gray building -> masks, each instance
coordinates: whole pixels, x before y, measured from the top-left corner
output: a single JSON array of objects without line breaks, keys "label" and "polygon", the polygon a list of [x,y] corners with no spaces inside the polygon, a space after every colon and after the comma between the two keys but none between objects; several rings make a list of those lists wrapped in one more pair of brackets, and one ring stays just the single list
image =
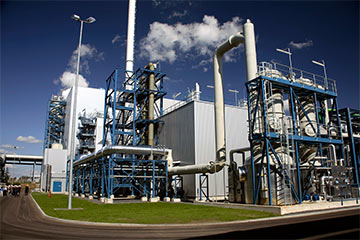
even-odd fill
[{"label": "gray building", "polygon": [[[173,157],[174,161],[179,161],[181,165],[187,165],[208,163],[210,161],[215,161],[215,137],[214,104],[211,102],[207,102],[194,99],[193,100],[168,113],[161,117],[165,123],[160,131],[159,139],[160,143],[168,148],[173,149]],[[226,140],[227,162],[229,164],[229,153],[231,149],[249,147],[248,136],[248,126],[247,119],[248,115],[247,108],[225,105]],[[228,166],[217,173],[208,175],[209,185],[209,195],[212,200],[216,197],[220,200],[228,195],[227,174]],[[183,182],[184,190],[187,198],[193,198],[198,200],[200,196],[200,174],[194,175],[183,175]],[[235,155],[235,159],[239,166],[240,157]]]}]

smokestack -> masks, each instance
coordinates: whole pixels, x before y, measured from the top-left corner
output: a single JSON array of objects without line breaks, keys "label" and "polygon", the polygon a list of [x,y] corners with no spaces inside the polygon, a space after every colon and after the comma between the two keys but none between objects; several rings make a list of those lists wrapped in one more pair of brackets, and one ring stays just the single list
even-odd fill
[{"label": "smokestack", "polygon": [[128,22],[127,37],[127,42],[126,61],[126,71],[128,71],[133,72],[134,58],[134,46],[135,26],[135,20],[136,4],[136,0],[129,0]]},{"label": "smokestack", "polygon": [[249,81],[255,78],[256,78],[257,70],[257,65],[256,46],[255,39],[254,26],[248,18],[247,21],[244,25],[245,48],[246,63],[247,77],[247,81]]}]

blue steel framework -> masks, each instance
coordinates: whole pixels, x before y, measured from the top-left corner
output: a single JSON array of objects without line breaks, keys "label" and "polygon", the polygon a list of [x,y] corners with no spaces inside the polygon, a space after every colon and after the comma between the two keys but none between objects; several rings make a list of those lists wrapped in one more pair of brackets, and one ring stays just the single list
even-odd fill
[{"label": "blue steel framework", "polygon": [[360,136],[359,138],[360,130],[360,110],[352,109],[349,108],[339,109],[341,123],[345,125],[347,133],[347,137],[344,137],[344,145],[348,145],[350,153],[349,155],[351,163],[351,165],[354,169],[353,174],[353,179],[352,184],[359,189],[360,187],[359,177],[360,169]]},{"label": "blue steel framework", "polygon": [[48,105],[46,121],[45,127],[44,142],[43,149],[48,148],[54,143],[60,143],[64,144],[63,138],[64,132],[65,116],[65,112],[66,102],[61,98],[63,97],[53,95],[51,99],[49,100]]},{"label": "blue steel framework", "polygon": [[[163,79],[166,75],[158,71],[141,68],[134,73],[126,72],[126,80],[120,85],[118,81],[118,71],[117,69],[106,79],[104,115],[103,146],[110,145],[124,145],[141,146],[147,144],[146,138],[149,124],[153,123],[155,127],[155,144],[157,144],[157,129],[162,122],[156,118],[153,120],[147,120],[147,112],[150,92],[154,94],[155,106],[155,112],[158,117],[162,115],[163,107],[163,97],[166,93],[163,90]],[[153,197],[159,196],[162,197],[167,197],[169,188],[168,177],[167,161],[163,159],[157,159],[151,156],[147,157],[140,155],[118,154],[112,154],[112,155],[91,161],[83,165],[74,167],[75,180],[75,191],[84,194],[87,192],[91,195],[96,192],[100,197],[105,196],[109,198],[115,195],[125,195]],[[151,73],[155,78],[155,90],[149,90],[148,80]]]},{"label": "blue steel framework", "polygon": [[84,113],[81,117],[80,115],[79,118],[81,124],[78,129],[77,137],[79,141],[79,146],[77,150],[77,155],[87,154],[91,153],[95,151],[96,130],[96,122],[97,120],[95,116],[93,117],[86,116],[86,115],[85,111]]},{"label": "blue steel framework", "polygon": [[210,201],[209,196],[209,186],[208,175],[206,174],[202,174],[199,176],[200,190],[200,202],[203,198],[203,195],[207,201]]},{"label": "blue steel framework", "polygon": [[[261,183],[261,178],[264,170],[263,166],[266,164],[266,173],[269,191],[268,192],[269,205],[272,205],[271,178],[271,171],[281,175],[285,180],[286,184],[290,187],[293,196],[298,203],[302,203],[309,180],[309,176],[305,183],[302,183],[301,178],[299,152],[299,145],[317,145],[317,157],[325,156],[323,145],[330,144],[337,145],[340,150],[341,158],[344,159],[344,155],[339,114],[337,103],[337,96],[335,82],[331,82],[331,86],[327,88],[323,88],[275,77],[271,77],[260,75],[260,76],[246,83],[247,93],[249,129],[249,137],[251,152],[252,185],[253,199],[253,203],[257,205],[259,198],[259,191]],[[282,94],[288,96],[289,106],[289,113],[291,117],[293,126],[299,125],[295,110],[295,105],[305,115],[310,125],[315,131],[317,136],[311,137],[302,135],[295,126],[288,134],[289,140],[294,141],[296,169],[296,176],[292,178],[283,166],[281,159],[276,153],[273,146],[281,141],[280,134],[271,131],[268,126],[267,117],[268,112],[267,108],[265,92],[265,85],[269,83],[272,84],[272,89],[277,89],[281,90]],[[339,135],[335,138],[330,138],[330,133],[324,134],[320,132],[321,111],[320,102],[326,100],[331,100],[332,104],[331,108],[337,113],[330,115],[330,122],[336,125]],[[310,119],[306,110],[299,99],[301,97],[305,97],[314,104],[316,113],[316,120],[317,128],[315,129]],[[260,173],[255,174],[254,146],[260,143],[263,145],[260,167]],[[260,111],[262,119],[262,131],[258,133],[254,133],[254,129],[255,121]],[[279,167],[277,170],[271,168],[269,159],[270,154],[274,156]],[[256,96],[256,99],[251,101],[250,96]],[[325,162],[321,162],[323,167]],[[264,163],[265,158],[267,163]]]}]

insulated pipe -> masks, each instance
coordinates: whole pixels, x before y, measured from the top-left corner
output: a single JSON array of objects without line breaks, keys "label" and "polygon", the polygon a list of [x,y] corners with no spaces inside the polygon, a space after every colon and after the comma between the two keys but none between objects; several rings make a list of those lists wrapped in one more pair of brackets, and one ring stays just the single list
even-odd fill
[{"label": "insulated pipe", "polygon": [[[181,175],[188,174],[207,173],[214,173],[215,171],[215,165],[216,165],[212,160],[210,163],[204,164],[193,165],[185,166],[174,167],[168,168],[168,174],[171,175]],[[217,166],[217,171],[221,170],[218,167]]]},{"label": "insulated pipe", "polygon": [[337,162],[336,154],[336,150],[335,145],[331,144],[330,143],[329,148],[333,149],[332,150],[332,159],[333,157],[332,161],[333,160],[335,165],[339,164]]},{"label": "insulated pipe", "polygon": [[83,164],[94,159],[99,159],[100,157],[107,156],[113,154],[133,154],[152,155],[150,154],[157,155],[164,155],[162,156],[168,155],[172,152],[171,151],[170,149],[155,147],[149,147],[127,146],[108,146],[102,148],[95,153],[80,157],[79,161],[74,162],[74,166],[78,165]]},{"label": "insulated pipe", "polygon": [[127,45],[126,56],[126,71],[128,71],[133,72],[134,58],[134,45],[135,25],[135,20],[136,4],[136,0],[129,0],[128,19]]},{"label": "insulated pipe", "polygon": [[216,164],[220,163],[220,170],[221,170],[226,160],[226,152],[225,129],[225,125],[224,102],[223,90],[222,71],[222,58],[224,54],[233,48],[244,42],[244,36],[238,32],[237,34],[230,36],[229,39],[216,48],[213,59],[214,71],[214,85],[215,107],[215,126],[216,148]]},{"label": "insulated pipe", "polygon": [[247,152],[251,150],[250,147],[244,147],[246,148],[235,149],[231,150],[229,154],[230,156],[230,165],[233,161],[234,163],[234,154],[237,153],[241,153],[243,155],[243,159],[245,162],[245,152]]},{"label": "insulated pipe", "polygon": [[[153,146],[154,138],[154,122],[153,124],[154,116],[154,98],[155,82],[155,78],[154,73],[150,73],[149,80],[148,84],[149,84],[148,88],[149,90],[149,94],[148,113],[148,118],[149,122],[148,131],[148,145]],[[155,68],[153,64],[151,63],[149,63],[148,68],[150,70],[155,70]]]},{"label": "insulated pipe", "polygon": [[244,26],[245,31],[248,35],[247,41],[253,41],[253,43],[246,43],[246,38],[240,33],[230,36],[229,39],[216,48],[213,59],[214,71],[214,85],[215,107],[215,125],[216,147],[216,162],[211,161],[207,164],[194,165],[169,168],[169,175],[195,174],[198,173],[215,173],[221,170],[225,166],[226,158],[225,122],[223,89],[222,76],[222,58],[224,54],[241,43],[245,43],[248,47],[248,51],[246,55],[246,64],[248,65],[252,64],[252,67],[247,67],[248,77],[248,81],[250,76],[256,77],[257,70],[257,66],[255,45],[254,28],[249,19]]},{"label": "insulated pipe", "polygon": [[256,48],[255,35],[254,30],[254,26],[248,18],[247,21],[244,25],[245,46],[246,67],[247,73],[247,81],[249,81],[257,77],[257,63]]}]

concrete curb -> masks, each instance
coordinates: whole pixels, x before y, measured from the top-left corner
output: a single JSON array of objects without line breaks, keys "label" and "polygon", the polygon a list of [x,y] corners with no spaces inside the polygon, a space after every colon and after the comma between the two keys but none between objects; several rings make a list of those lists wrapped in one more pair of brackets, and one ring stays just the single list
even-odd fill
[{"label": "concrete curb", "polygon": [[74,220],[63,219],[50,216],[44,213],[44,212],[37,203],[31,194],[30,194],[33,201],[44,217],[46,217],[59,222],[93,226],[95,225],[99,226],[120,227],[129,227],[133,228],[144,227],[150,227],[153,229],[157,227],[161,228],[166,227],[181,227],[212,226],[233,225],[243,223],[254,223],[267,221],[271,221],[283,219],[294,218],[301,216],[308,216],[317,215],[320,213],[341,212],[342,210],[357,209],[360,211],[360,206],[354,207],[347,207],[343,209],[333,209],[313,212],[307,213],[301,213],[283,216],[255,219],[235,221],[224,222],[212,223],[201,223],[193,224],[195,223],[181,224],[145,224],[123,223],[113,223],[93,222]]}]

